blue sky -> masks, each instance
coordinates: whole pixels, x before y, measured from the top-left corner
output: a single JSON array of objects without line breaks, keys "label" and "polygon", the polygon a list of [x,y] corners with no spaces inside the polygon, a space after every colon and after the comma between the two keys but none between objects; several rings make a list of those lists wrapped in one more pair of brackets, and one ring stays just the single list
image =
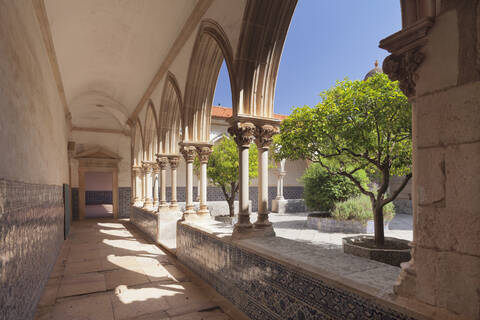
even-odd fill
[{"label": "blue sky", "polygon": [[[401,29],[401,23],[400,0],[299,0],[290,27],[285,43],[277,79],[274,109],[275,113],[290,114],[293,106],[314,105],[320,101],[318,94],[324,90],[334,85],[336,80],[343,80],[346,76],[350,79],[362,79],[367,72],[374,67],[374,61],[378,59],[381,67],[382,60],[389,54],[385,50],[378,48],[379,41]],[[228,75],[225,65],[222,65],[219,76],[213,104],[231,107],[231,96]]]}]

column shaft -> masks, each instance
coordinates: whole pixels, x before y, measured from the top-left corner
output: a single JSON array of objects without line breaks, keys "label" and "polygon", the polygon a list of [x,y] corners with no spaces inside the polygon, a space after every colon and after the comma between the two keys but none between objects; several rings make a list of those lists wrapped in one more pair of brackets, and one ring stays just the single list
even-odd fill
[{"label": "column shaft", "polygon": [[159,203],[159,194],[158,196],[159,190],[159,172],[158,165],[157,165],[153,172],[153,181],[154,185],[153,204],[154,207],[158,207]]},{"label": "column shaft", "polygon": [[170,208],[174,209],[178,209],[177,198],[177,169],[179,161],[180,160],[178,156],[173,156],[169,158],[169,159],[171,170],[171,199]]},{"label": "column shaft", "polygon": [[207,204],[207,167],[209,155],[211,154],[212,150],[211,146],[201,145],[203,146],[197,146],[197,150],[201,165],[200,168],[200,207],[198,213],[200,215],[207,215],[209,212]]},{"label": "column shaft", "polygon": [[153,188],[152,183],[152,168],[150,164],[146,164],[145,167],[145,185],[146,189],[145,196],[145,200],[143,208],[147,210],[151,210],[153,209],[152,188]]},{"label": "column shaft", "polygon": [[258,227],[271,224],[268,220],[268,148],[260,147],[258,149],[258,221],[254,224]]},{"label": "column shaft", "polygon": [[189,216],[195,213],[194,209],[193,200],[193,163],[195,156],[195,147],[188,145],[182,145],[181,152],[186,162],[186,204],[184,213],[183,218],[184,220]]}]

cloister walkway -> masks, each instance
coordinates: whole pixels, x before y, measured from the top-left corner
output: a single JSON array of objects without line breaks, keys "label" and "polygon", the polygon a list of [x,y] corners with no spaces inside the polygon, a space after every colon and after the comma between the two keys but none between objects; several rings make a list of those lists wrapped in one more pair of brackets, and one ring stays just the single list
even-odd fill
[{"label": "cloister walkway", "polygon": [[242,315],[212,289],[190,274],[185,274],[173,258],[159,248],[126,220],[85,220],[73,222],[70,235],[63,245],[38,306],[35,319],[94,319],[98,320],[109,319],[187,319],[192,320],[199,319],[244,319]]}]

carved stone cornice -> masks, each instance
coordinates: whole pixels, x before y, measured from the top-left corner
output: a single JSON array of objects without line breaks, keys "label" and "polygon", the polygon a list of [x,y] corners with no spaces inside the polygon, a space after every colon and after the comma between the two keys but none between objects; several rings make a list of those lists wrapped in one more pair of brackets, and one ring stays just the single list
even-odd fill
[{"label": "carved stone cornice", "polygon": [[178,156],[170,156],[168,157],[171,169],[177,169],[180,161],[180,157]]},{"label": "carved stone cornice", "polygon": [[279,130],[280,131],[278,126],[267,124],[263,124],[265,125],[256,126],[255,137],[255,142],[258,148],[269,148],[273,141],[273,137],[274,135],[279,133]]},{"label": "carved stone cornice", "polygon": [[383,72],[387,74],[391,80],[398,80],[400,85],[400,89],[404,92],[407,97],[413,97],[416,93],[415,89],[418,76],[416,71],[425,58],[425,54],[421,50],[428,40],[427,36],[430,29],[434,25],[434,20],[431,16],[420,20],[413,25],[398,32],[380,41],[380,48],[386,49],[393,54],[384,59],[383,65]]},{"label": "carved stone cornice", "polygon": [[228,133],[232,136],[239,147],[248,148],[253,141],[254,141],[255,137],[256,126],[251,122],[234,122],[228,129]]},{"label": "carved stone cornice", "polygon": [[194,161],[196,153],[196,147],[192,145],[181,145],[180,151],[184,158],[187,163],[190,163]]},{"label": "carved stone cornice", "polygon": [[212,152],[213,151],[211,146],[197,146],[196,148],[200,162],[203,163],[208,163],[209,156]]},{"label": "carved stone cornice", "polygon": [[169,163],[169,161],[168,157],[164,156],[157,155],[157,163],[161,170],[165,170],[167,167]]}]

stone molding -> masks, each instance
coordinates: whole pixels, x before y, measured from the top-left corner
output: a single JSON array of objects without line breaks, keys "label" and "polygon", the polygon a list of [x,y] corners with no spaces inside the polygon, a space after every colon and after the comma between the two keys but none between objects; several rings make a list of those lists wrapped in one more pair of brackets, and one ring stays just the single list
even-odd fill
[{"label": "stone molding", "polygon": [[178,156],[169,156],[168,158],[170,165],[171,169],[174,170],[172,169],[177,169],[180,161],[180,157]]},{"label": "stone molding", "polygon": [[165,170],[167,167],[169,163],[169,161],[168,157],[160,155],[157,155],[157,163],[161,170]]},{"label": "stone molding", "polygon": [[182,154],[184,158],[187,163],[193,162],[195,158],[196,147],[192,145],[181,145],[181,149],[180,151]]},{"label": "stone molding", "polygon": [[418,77],[416,71],[425,58],[425,54],[421,50],[427,42],[428,38],[428,32],[434,24],[434,19],[431,17],[427,17],[420,20],[414,24],[380,41],[380,48],[388,50],[391,54],[383,61],[383,71],[388,75],[391,80],[398,80],[401,89],[408,98],[415,96],[416,92],[415,88]]},{"label": "stone molding", "polygon": [[198,152],[199,159],[201,163],[208,163],[208,161],[209,157],[212,152],[213,151],[211,146],[197,146],[196,148],[197,154]]},{"label": "stone molding", "polygon": [[228,129],[228,133],[233,136],[236,143],[240,147],[248,148],[253,141],[254,141],[255,137],[256,126],[251,122],[234,122]]},{"label": "stone molding", "polygon": [[278,126],[270,125],[271,124],[266,124],[264,125],[258,126],[256,127],[255,136],[255,142],[258,148],[263,148],[268,149],[272,143],[273,141],[273,137],[274,135],[279,133],[280,131]]}]

